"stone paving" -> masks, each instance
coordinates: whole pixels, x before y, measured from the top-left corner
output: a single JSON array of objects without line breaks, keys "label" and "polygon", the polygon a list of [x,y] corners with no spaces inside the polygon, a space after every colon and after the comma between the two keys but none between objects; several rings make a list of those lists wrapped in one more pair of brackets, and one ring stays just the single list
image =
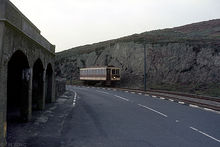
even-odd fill
[{"label": "stone paving", "polygon": [[43,111],[39,111],[33,112],[33,120],[27,123],[21,123],[9,124],[8,129],[8,146],[31,147],[43,147],[54,146],[52,147],[60,146],[62,143],[61,139],[62,137],[61,133],[62,133],[63,126],[65,119],[68,115],[73,109],[74,108],[73,103],[73,101],[75,93],[70,91],[66,91],[63,95],[58,98],[55,103],[52,103],[47,105],[45,110]]}]

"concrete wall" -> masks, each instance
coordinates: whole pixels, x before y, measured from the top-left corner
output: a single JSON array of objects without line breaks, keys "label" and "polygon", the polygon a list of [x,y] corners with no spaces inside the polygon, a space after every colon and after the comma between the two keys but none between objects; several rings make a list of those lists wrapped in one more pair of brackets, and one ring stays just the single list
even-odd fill
[{"label": "concrete wall", "polygon": [[8,2],[7,3],[5,6],[5,18],[9,23],[13,24],[16,28],[20,30],[32,39],[38,43],[43,47],[48,50],[52,52],[55,52],[55,50],[54,46],[49,43],[41,34],[40,36],[40,30],[27,18],[10,2],[11,1],[4,0]]},{"label": "concrete wall", "polygon": [[28,104],[28,114],[27,119],[30,120],[32,113],[32,90],[33,68],[34,64],[39,58],[43,65],[43,83],[44,81],[43,93],[42,110],[45,106],[45,81],[46,83],[45,77],[48,64],[51,64],[53,72],[52,79],[52,94],[51,101],[54,102],[55,100],[55,85],[54,68],[55,46],[51,44],[40,34],[40,30],[29,21],[12,3],[7,0],[0,0],[0,146],[6,146],[6,137],[7,119],[6,121],[7,113],[7,92],[8,64],[11,58],[16,51],[21,51],[27,58],[29,66],[29,75]]}]

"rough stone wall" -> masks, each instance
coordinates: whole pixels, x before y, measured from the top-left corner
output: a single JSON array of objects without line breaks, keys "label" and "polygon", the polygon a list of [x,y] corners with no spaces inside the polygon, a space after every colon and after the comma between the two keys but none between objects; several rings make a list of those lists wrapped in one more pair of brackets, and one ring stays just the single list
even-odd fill
[{"label": "rough stone wall", "polygon": [[155,46],[149,45],[148,48],[148,54],[149,52],[148,61],[148,65],[151,66],[147,69],[150,77],[148,78],[153,80],[150,82],[156,82],[156,83],[160,82],[171,83],[194,84],[205,84],[220,83],[220,44],[216,45],[207,45],[195,44],[175,43],[171,43],[163,45],[153,45]]},{"label": "rough stone wall", "polygon": [[[186,43],[162,43],[146,44],[147,54],[147,84],[148,88],[152,88],[158,85],[169,84],[188,85],[200,87],[205,87],[208,85],[220,84],[220,43],[200,42],[192,42],[194,41]],[[129,42],[121,42],[111,46],[107,46],[101,49],[87,52],[83,53],[78,53],[73,51],[72,55],[65,55],[65,52],[57,55],[56,60],[56,74],[61,77],[71,81],[79,79],[79,68],[83,67],[98,66],[109,65],[113,65],[121,68],[122,72],[121,79],[121,87],[125,87],[142,89],[144,85],[143,83],[144,73],[144,54],[143,56],[144,49],[144,45],[139,43]]]},{"label": "rough stone wall", "polygon": [[56,98],[57,98],[63,94],[64,94],[64,93],[66,90],[66,79],[62,79],[58,78],[56,80],[56,89],[55,94]]}]

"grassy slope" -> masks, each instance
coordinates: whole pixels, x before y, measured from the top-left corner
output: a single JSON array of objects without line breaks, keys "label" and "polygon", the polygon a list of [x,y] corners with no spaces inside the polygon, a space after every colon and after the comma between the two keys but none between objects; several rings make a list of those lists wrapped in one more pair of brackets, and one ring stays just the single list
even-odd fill
[{"label": "grassy slope", "polygon": [[92,51],[97,50],[103,49],[108,46],[113,46],[115,43],[120,42],[128,42],[132,41],[142,43],[144,42],[149,43],[157,43],[178,42],[192,42],[197,41],[195,42],[213,41],[220,40],[220,19],[215,19],[217,20],[213,20],[196,23],[191,24],[174,28],[145,32],[140,34],[135,34],[128,36],[116,39],[92,44],[73,48],[71,49],[56,53],[57,57],[66,57],[74,55],[92,52]]}]

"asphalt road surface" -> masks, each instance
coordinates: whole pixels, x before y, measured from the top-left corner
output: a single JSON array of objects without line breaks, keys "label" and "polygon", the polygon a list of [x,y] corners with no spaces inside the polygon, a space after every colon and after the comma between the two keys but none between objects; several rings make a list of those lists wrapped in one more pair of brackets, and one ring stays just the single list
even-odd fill
[{"label": "asphalt road surface", "polygon": [[220,113],[211,111],[207,109],[202,109],[195,106],[188,106],[181,102],[174,102],[171,100],[167,100],[137,93],[131,93],[127,91],[119,91],[111,89],[107,89],[90,87],[79,87],[67,86],[67,92],[56,101],[56,103],[48,105],[45,111],[41,112],[34,112],[32,121],[24,124],[18,124],[16,123],[8,124],[8,146],[15,147],[90,147],[220,147]]},{"label": "asphalt road surface", "polygon": [[118,91],[110,89],[87,87],[77,87],[67,86],[68,90],[76,92],[76,104],[73,100],[75,107],[70,115],[66,119],[62,133],[63,138],[62,142],[62,146],[77,147],[220,147],[220,114],[215,112],[188,106],[180,102],[178,103],[166,100],[162,98],[157,98],[136,93],[131,93],[127,91]]}]

